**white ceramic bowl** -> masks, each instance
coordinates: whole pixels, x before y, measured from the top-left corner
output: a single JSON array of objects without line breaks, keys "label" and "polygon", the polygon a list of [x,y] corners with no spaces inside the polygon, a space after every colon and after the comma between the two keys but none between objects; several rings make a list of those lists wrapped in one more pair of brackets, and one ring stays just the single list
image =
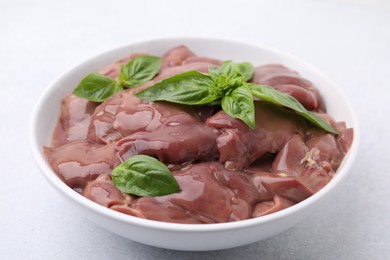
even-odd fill
[{"label": "white ceramic bowl", "polygon": [[[264,239],[274,235],[291,227],[315,210],[320,208],[323,203],[346,176],[357,152],[359,140],[359,131],[355,114],[345,96],[341,94],[339,89],[316,69],[301,60],[275,50],[267,48],[223,40],[191,38],[176,38],[155,40],[127,45],[107,52],[90,59],[77,66],[61,76],[51,84],[43,94],[38,102],[32,117],[30,136],[33,154],[40,169],[50,183],[75,206],[74,210],[84,214],[88,219],[117,234],[132,240],[157,247],[180,250],[215,250],[236,247]],[[49,166],[42,152],[42,146],[49,144],[52,133],[59,111],[61,98],[71,91],[83,77],[91,71],[95,71],[131,52],[144,52],[156,55],[161,55],[170,48],[180,44],[185,44],[198,55],[217,58],[225,60],[248,61],[256,65],[271,63],[280,63],[298,71],[302,75],[314,83],[324,98],[329,114],[339,121],[346,121],[348,126],[354,128],[355,134],[354,140],[349,152],[345,158],[336,175],[328,185],[311,197],[287,209],[262,217],[237,222],[216,224],[176,224],[147,220],[126,215],[109,209],[99,205],[78,194],[61,181]]]}]

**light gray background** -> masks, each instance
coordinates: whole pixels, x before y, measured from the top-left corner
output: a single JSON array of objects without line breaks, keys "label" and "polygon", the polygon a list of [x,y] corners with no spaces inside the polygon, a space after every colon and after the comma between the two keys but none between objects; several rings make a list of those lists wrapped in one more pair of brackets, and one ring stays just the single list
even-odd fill
[{"label": "light gray background", "polygon": [[[253,1],[238,0],[232,1],[147,1],[26,1],[0,0],[0,164],[0,259],[255,259],[390,259],[390,164],[389,141],[390,57],[390,1],[337,0]],[[43,90],[59,75],[85,59],[114,47],[133,42],[168,36],[197,36],[227,39],[274,47],[298,56],[317,67],[337,83],[356,109],[362,131],[360,152],[350,175],[326,207],[289,230],[266,240],[239,248],[212,252],[182,252],[153,248],[124,239],[98,227],[77,214],[69,204],[50,185],[41,175],[32,158],[27,133],[32,109]]]}]

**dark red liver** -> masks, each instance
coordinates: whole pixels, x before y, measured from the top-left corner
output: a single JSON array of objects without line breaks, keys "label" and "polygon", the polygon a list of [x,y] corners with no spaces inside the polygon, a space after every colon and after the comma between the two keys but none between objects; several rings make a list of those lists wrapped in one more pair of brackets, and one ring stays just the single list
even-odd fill
[{"label": "dark red liver", "polygon": [[[135,93],[175,74],[191,70],[207,72],[209,67],[222,65],[222,61],[206,57],[198,57],[185,46],[178,46],[168,51],[163,57],[163,66],[154,79],[137,88],[120,92],[100,104],[88,101],[70,94],[64,97],[61,104],[61,110],[50,147],[44,147],[44,152],[51,167],[64,182],[92,201],[116,211],[141,218],[178,223],[215,223],[235,221],[267,215],[287,208],[307,198],[322,189],[332,178],[352,143],[354,131],[342,122],[335,122],[326,113],[319,94],[311,82],[303,78],[296,72],[281,65],[273,64],[256,67],[252,81],[259,84],[266,84],[295,97],[307,108],[315,111],[337,129],[339,134],[335,136],[313,127],[293,113],[268,103],[255,101],[256,127],[251,129],[241,121],[230,117],[217,106],[192,107],[162,102],[146,102],[136,98]],[[110,174],[113,168],[136,153],[154,156],[167,165],[180,185],[181,191],[170,195],[155,197],[139,197],[123,193],[113,184]],[[99,71],[102,75],[117,78],[121,66],[140,54],[131,54]]]}]

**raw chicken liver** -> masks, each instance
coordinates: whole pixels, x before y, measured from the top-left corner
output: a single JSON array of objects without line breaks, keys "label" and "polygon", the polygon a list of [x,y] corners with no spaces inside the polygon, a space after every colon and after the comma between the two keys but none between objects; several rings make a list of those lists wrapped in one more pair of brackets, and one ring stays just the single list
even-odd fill
[{"label": "raw chicken liver", "polygon": [[[153,79],[136,88],[119,92],[100,104],[88,101],[70,94],[62,99],[60,114],[53,135],[51,145],[43,148],[49,164],[57,175],[69,186],[90,200],[113,210],[137,217],[166,222],[198,224],[229,222],[264,216],[285,209],[313,195],[331,181],[352,143],[354,131],[342,122],[336,122],[325,113],[325,106],[318,91],[311,82],[305,79],[296,72],[282,65],[273,64],[256,67],[252,82],[258,84],[265,84],[296,98],[308,109],[314,111],[337,129],[339,135],[332,135],[316,128],[290,111],[263,101],[255,100],[256,128],[250,129],[245,123],[228,115],[217,106],[197,106],[193,107],[163,102],[147,102],[139,99],[134,94],[170,76],[192,70],[207,73],[209,66],[220,66],[222,61],[207,57],[198,57],[185,46],[176,46],[163,55],[163,66]],[[121,192],[114,184],[111,178],[112,169],[135,154],[145,154],[156,158],[167,165],[180,186],[181,192],[163,196],[151,197],[141,197]],[[134,53],[125,57],[99,71],[103,75],[117,79],[121,67],[142,53]]]}]

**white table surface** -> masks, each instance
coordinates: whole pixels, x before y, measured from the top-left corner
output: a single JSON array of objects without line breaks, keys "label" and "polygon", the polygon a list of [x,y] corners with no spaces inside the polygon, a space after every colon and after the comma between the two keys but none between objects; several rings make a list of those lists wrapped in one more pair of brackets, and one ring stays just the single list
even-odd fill
[{"label": "white table surface", "polygon": [[[346,0],[245,1],[168,1],[28,1],[0,0],[0,120],[0,170],[0,259],[390,259],[390,104],[390,1]],[[28,137],[29,118],[36,101],[44,89],[59,75],[85,59],[117,46],[149,39],[175,36],[196,36],[229,39],[255,44],[272,46],[297,56],[316,66],[337,83],[356,109],[362,130],[360,152],[347,180],[324,209],[312,215],[294,227],[269,239],[235,249],[207,252],[180,252],[151,247],[127,240],[102,229],[79,215],[49,184],[41,175],[31,155]]]}]

